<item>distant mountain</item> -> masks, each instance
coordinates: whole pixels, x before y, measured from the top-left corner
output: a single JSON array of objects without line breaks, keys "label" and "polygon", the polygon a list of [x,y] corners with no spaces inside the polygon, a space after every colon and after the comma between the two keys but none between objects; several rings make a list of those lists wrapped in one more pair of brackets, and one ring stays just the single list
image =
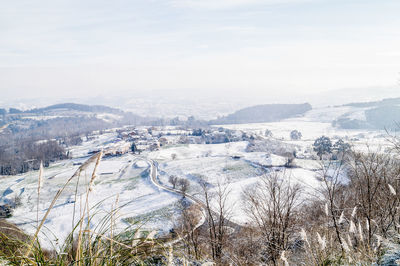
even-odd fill
[{"label": "distant mountain", "polygon": [[307,103],[302,104],[273,104],[259,105],[245,108],[235,112],[235,113],[210,121],[210,124],[230,124],[251,123],[276,122],[285,119],[302,115],[306,112],[312,109],[311,105]]}]

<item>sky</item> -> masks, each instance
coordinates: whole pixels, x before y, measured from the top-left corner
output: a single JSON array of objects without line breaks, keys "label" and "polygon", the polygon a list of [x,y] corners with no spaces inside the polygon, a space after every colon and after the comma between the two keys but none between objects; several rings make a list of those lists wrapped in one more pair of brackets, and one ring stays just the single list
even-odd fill
[{"label": "sky", "polygon": [[319,93],[336,89],[355,88],[374,88],[388,86],[398,86],[400,67],[400,1],[396,0],[115,0],[16,0],[2,2],[0,14],[0,90],[3,99],[18,99],[40,97],[83,97],[120,94],[143,95],[173,91],[189,96],[197,94],[220,95],[234,94],[240,96],[264,97],[271,96],[289,97],[293,95]]}]

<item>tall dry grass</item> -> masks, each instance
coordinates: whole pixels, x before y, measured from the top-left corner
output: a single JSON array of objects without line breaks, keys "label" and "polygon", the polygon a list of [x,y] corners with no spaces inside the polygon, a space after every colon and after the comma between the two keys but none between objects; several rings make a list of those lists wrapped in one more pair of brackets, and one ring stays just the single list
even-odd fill
[{"label": "tall dry grass", "polygon": [[[95,209],[99,203],[90,209],[90,194],[93,188],[97,170],[103,155],[101,151],[84,162],[56,193],[43,217],[39,218],[39,209],[41,188],[46,185],[43,181],[43,166],[39,169],[37,196],[37,225],[34,235],[30,236],[24,233],[16,227],[8,223],[0,221],[0,258],[6,259],[9,264],[18,265],[140,265],[154,262],[166,257],[170,247],[164,248],[161,242],[155,239],[155,231],[146,236],[142,236],[140,222],[131,226],[121,233],[116,232],[116,221],[119,217],[119,210],[124,206],[119,206],[118,195],[109,213],[105,214],[96,225],[92,223],[95,216],[100,215]],[[74,211],[72,219],[72,229],[59,251],[47,250],[42,247],[38,238],[44,227],[46,221],[57,201],[68,185],[76,179]],[[94,163],[94,167],[84,195],[78,195],[78,188],[80,176]],[[76,208],[80,208],[79,217],[74,217]],[[81,199],[79,204],[75,206],[79,197]]]}]

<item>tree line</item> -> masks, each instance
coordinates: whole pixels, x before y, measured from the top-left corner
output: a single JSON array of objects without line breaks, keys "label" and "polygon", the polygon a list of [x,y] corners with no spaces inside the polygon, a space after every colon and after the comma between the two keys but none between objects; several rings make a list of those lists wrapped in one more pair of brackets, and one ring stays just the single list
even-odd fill
[{"label": "tree line", "polygon": [[70,155],[67,148],[72,145],[78,145],[82,143],[82,136],[87,135],[96,130],[102,130],[111,127],[107,123],[94,117],[60,117],[43,121],[31,120],[18,120],[17,124],[9,120],[10,124],[0,134],[0,175],[12,175],[24,173],[30,170],[37,170],[41,160],[46,167],[52,162],[68,158]]}]

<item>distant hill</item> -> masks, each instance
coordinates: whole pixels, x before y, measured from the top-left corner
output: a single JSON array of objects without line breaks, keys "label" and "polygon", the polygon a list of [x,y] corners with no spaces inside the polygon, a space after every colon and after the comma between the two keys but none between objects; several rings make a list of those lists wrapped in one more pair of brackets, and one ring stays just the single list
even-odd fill
[{"label": "distant hill", "polygon": [[38,108],[30,110],[25,111],[25,113],[41,113],[49,111],[66,110],[71,110],[84,112],[103,113],[119,114],[123,114],[124,112],[118,109],[109,107],[108,106],[98,105],[88,105],[72,103],[64,103],[60,104],[57,104],[42,108]]},{"label": "distant hill", "polygon": [[210,121],[210,124],[230,124],[251,123],[276,122],[285,119],[302,115],[306,112],[312,109],[311,105],[307,103],[302,104],[273,104],[259,105],[245,108],[235,112],[235,113]]},{"label": "distant hill", "polygon": [[[355,107],[352,111],[345,114],[338,118],[337,120],[333,121],[333,125],[345,129],[398,129],[400,121],[400,98],[391,98],[387,99],[384,99],[380,101],[367,102],[351,103],[342,106]],[[358,116],[354,116],[355,113],[358,113]],[[362,119],[361,119],[359,114],[362,114]]]},{"label": "distant hill", "polygon": [[372,107],[383,106],[387,106],[400,105],[400,98],[388,98],[380,101],[362,102],[351,103],[343,105],[343,106],[362,107]]},{"label": "distant hill", "polygon": [[[0,125],[7,124],[12,124],[9,128],[15,132],[29,128],[34,129],[47,125],[57,124],[57,128],[68,125],[68,130],[77,131],[81,132],[86,126],[88,131],[122,126],[127,125],[136,125],[151,124],[156,118],[143,117],[129,112],[125,112],[119,109],[101,105],[90,105],[71,103],[62,103],[45,107],[22,111],[15,108],[10,108],[8,112],[4,109],[0,116]],[[75,125],[79,130],[72,129]]]}]

